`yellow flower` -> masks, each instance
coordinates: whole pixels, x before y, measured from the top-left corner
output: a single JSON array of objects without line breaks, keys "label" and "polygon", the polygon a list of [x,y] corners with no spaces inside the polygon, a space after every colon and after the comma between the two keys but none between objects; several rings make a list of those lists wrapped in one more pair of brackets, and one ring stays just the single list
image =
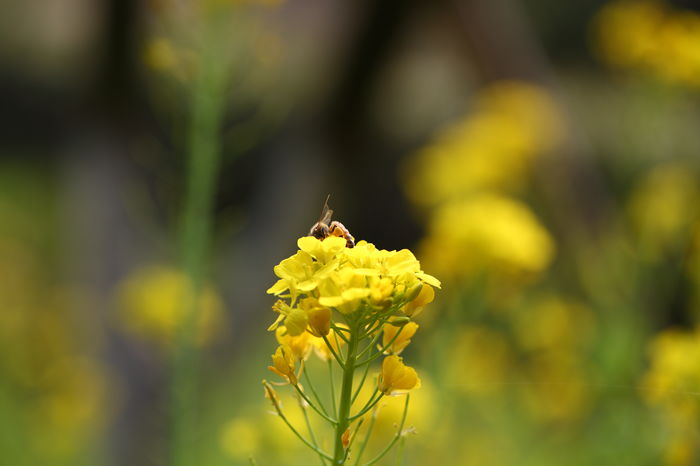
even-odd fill
[{"label": "yellow flower", "polygon": [[313,336],[306,331],[299,335],[291,335],[284,326],[281,326],[276,329],[275,335],[278,343],[283,346],[289,347],[293,356],[298,360],[306,360],[313,346]]},{"label": "yellow flower", "polygon": [[697,207],[700,203],[700,184],[697,179],[697,174],[688,166],[678,163],[659,165],[645,176],[633,192],[628,207],[628,215],[637,234],[643,252],[652,259],[656,258],[670,247],[676,246],[698,215]]},{"label": "yellow flower", "polygon": [[321,306],[315,298],[306,298],[300,302],[300,307],[305,310],[308,318],[308,330],[313,336],[320,337],[329,334],[331,321],[331,310],[325,306]]},{"label": "yellow flower", "polygon": [[243,418],[234,418],[225,424],[220,433],[219,442],[221,448],[232,459],[241,461],[256,453],[259,450],[261,441],[261,433],[258,428],[256,422]]},{"label": "yellow flower", "polygon": [[397,326],[391,322],[383,325],[382,346],[386,355],[387,354],[392,354],[397,355],[401,353],[411,341],[411,339],[417,330],[419,326],[416,322],[408,322],[401,326]]},{"label": "yellow flower", "polygon": [[391,298],[394,291],[394,283],[390,278],[386,277],[381,278],[375,277],[371,277],[374,279],[370,279],[370,303],[375,306],[382,308],[385,308],[391,305]]},{"label": "yellow flower", "polygon": [[346,247],[346,241],[342,238],[333,236],[320,240],[311,236],[298,238],[297,244],[300,250],[306,252],[322,266],[328,266],[339,259],[339,253],[343,252]]},{"label": "yellow flower", "polygon": [[544,270],[552,260],[554,253],[554,244],[550,235],[527,206],[519,201],[500,195],[486,193],[460,201],[444,204],[437,209],[429,225],[429,233],[422,246],[423,257],[430,267],[454,277],[469,276],[486,271],[513,278],[528,277]]},{"label": "yellow flower", "polygon": [[[314,345],[314,349],[316,354],[321,360],[326,361],[333,357],[331,351],[323,338],[313,338],[312,342]],[[346,343],[341,337],[337,335],[335,329],[331,329],[326,337],[332,348],[337,354],[340,348]],[[340,323],[335,325],[340,328],[349,328],[344,324]]]},{"label": "yellow flower", "polygon": [[406,193],[417,205],[432,205],[442,203],[485,190],[502,190],[517,191],[524,185],[533,162],[537,156],[556,146],[562,139],[561,117],[554,101],[544,90],[528,84],[507,81],[497,83],[480,91],[477,96],[474,112],[441,132],[432,143],[407,164],[404,171],[404,182]]},{"label": "yellow flower", "polygon": [[[190,282],[186,276],[176,269],[162,266],[148,266],[135,270],[120,286],[117,294],[121,319],[126,329],[140,337],[154,341],[164,347],[169,347],[174,341],[179,329],[187,320],[186,304],[191,300]],[[195,342],[201,345],[211,340],[222,326],[224,314],[223,305],[219,297],[211,287],[205,287],[200,293],[194,313]]]},{"label": "yellow flower", "polygon": [[270,331],[277,329],[279,325],[283,323],[287,327],[287,331],[290,335],[297,336],[302,334],[307,329],[308,319],[307,313],[303,310],[298,308],[294,308],[282,300],[278,300],[272,307],[272,309],[280,314],[277,319],[267,330]]},{"label": "yellow flower", "polygon": [[386,395],[390,395],[398,391],[404,391],[420,387],[420,380],[415,370],[408,366],[404,365],[401,357],[394,355],[390,355],[383,359],[382,368],[379,378],[379,390]]},{"label": "yellow flower", "polygon": [[429,284],[424,284],[421,288],[419,294],[411,301],[405,305],[402,309],[403,313],[410,317],[418,315],[423,309],[427,304],[431,303],[434,299],[435,293],[433,288]]},{"label": "yellow flower", "polygon": [[319,301],[321,305],[334,308],[343,313],[349,314],[359,309],[362,300],[368,297],[370,293],[366,276],[351,268],[343,268],[323,282],[319,290],[321,294]]},{"label": "yellow flower", "polygon": [[286,379],[291,383],[295,385],[297,384],[297,378],[295,372],[295,358],[292,349],[286,345],[280,345],[272,356],[273,365],[267,367],[273,372],[281,376]]},{"label": "yellow flower", "polygon": [[700,14],[689,10],[676,10],[661,2],[649,1],[632,1],[624,0],[611,3],[603,7],[596,17],[593,28],[596,48],[601,58],[609,64],[617,67],[642,70],[670,82],[680,83],[695,87],[700,85],[700,56],[697,45],[700,38]]}]

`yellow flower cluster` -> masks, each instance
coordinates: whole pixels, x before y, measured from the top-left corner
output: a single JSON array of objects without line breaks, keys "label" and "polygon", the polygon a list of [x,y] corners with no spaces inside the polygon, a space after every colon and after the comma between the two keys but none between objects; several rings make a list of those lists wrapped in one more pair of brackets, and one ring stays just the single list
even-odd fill
[{"label": "yellow flower cluster", "polygon": [[[137,337],[153,342],[163,348],[170,348],[176,339],[177,333],[186,320],[186,307],[191,295],[189,281],[183,273],[172,267],[152,265],[138,268],[121,283],[117,292],[120,320],[125,329]],[[224,319],[223,305],[220,298],[211,287],[205,287],[200,293],[193,321],[194,325],[194,342],[202,346],[214,338]]]},{"label": "yellow flower cluster", "polygon": [[519,82],[504,81],[492,85],[478,92],[471,114],[444,130],[405,167],[404,176],[406,191],[411,200],[420,205],[431,205],[463,197],[476,191],[493,190],[512,192],[522,188],[534,160],[541,154],[552,149],[561,141],[563,130],[560,115],[555,104],[546,92],[535,86]]},{"label": "yellow flower cluster", "polygon": [[280,299],[272,308],[280,314],[270,331],[283,323],[290,335],[297,336],[306,331],[317,336],[327,336],[331,327],[332,309],[344,314],[365,313],[370,314],[401,313],[410,317],[420,312],[422,306],[432,301],[434,294],[433,287],[440,287],[440,281],[421,270],[419,262],[409,250],[391,251],[377,249],[373,244],[361,241],[353,248],[347,248],[345,238],[329,237],[322,241],[310,236],[298,239],[299,251],[291,257],[283,261],[273,269],[279,280],[266,292],[289,299],[289,303]]},{"label": "yellow flower cluster", "polygon": [[[267,397],[271,400],[276,413],[300,439],[323,459],[333,460],[333,464],[345,464],[362,421],[370,411],[376,414],[382,397],[397,395],[421,386],[421,381],[415,369],[404,364],[399,354],[409,345],[419,326],[411,320],[434,299],[434,287],[440,288],[440,282],[434,277],[423,272],[419,262],[408,249],[390,251],[377,249],[373,244],[363,241],[349,247],[346,238],[331,235],[321,240],[311,235],[297,240],[299,250],[273,268],[279,280],[266,291],[281,298],[271,308],[280,315],[268,330],[274,331],[279,345],[272,357],[272,364],[267,368],[281,377],[296,390],[303,410],[308,406],[332,426],[335,438],[332,456],[317,445],[310,426],[311,441],[306,440],[298,433],[284,413],[272,384],[263,381]],[[308,371],[304,371],[305,362],[314,349],[320,359],[327,361],[331,383],[332,409],[327,409],[315,389]],[[383,356],[382,365],[371,394],[361,401],[360,407],[354,404],[365,385],[372,362]],[[333,367],[335,362],[343,371],[338,401],[335,397]],[[402,435],[410,398],[406,393],[403,413],[397,435]],[[369,426],[358,452],[357,462],[368,442],[371,430]],[[299,381],[301,375],[315,400],[309,397]],[[356,369],[365,373],[358,381],[354,378]],[[384,451],[388,451],[396,441],[396,437]]]},{"label": "yellow flower cluster", "polygon": [[700,14],[692,11],[675,9],[659,1],[637,1],[624,0],[609,3],[598,13],[593,26],[596,49],[602,59],[611,65],[622,68],[632,68],[647,71],[665,80],[695,87],[700,85],[700,55],[697,50],[700,39]]},{"label": "yellow flower cluster", "polygon": [[642,254],[649,259],[657,259],[675,245],[684,245],[683,236],[687,236],[700,215],[700,185],[696,171],[689,165],[676,162],[663,164],[653,168],[639,183],[633,192],[627,207],[627,211]]},{"label": "yellow flower cluster", "polygon": [[[416,315],[434,299],[434,287],[440,287],[440,282],[434,277],[423,272],[419,262],[409,250],[391,251],[377,249],[373,244],[361,241],[352,248],[347,248],[346,239],[332,236],[322,240],[309,236],[298,239],[299,251],[276,266],[274,270],[279,279],[267,292],[282,297],[272,307],[280,315],[268,330],[275,330],[279,346],[272,358],[271,370],[293,384],[297,384],[296,361],[306,360],[313,348],[320,359],[327,360],[343,345],[344,339],[339,333],[347,330],[346,324],[333,320],[333,311],[365,320],[365,325],[371,327],[377,322],[389,319],[373,331],[382,330],[383,351],[388,354],[397,355],[407,346],[419,326],[407,319]],[[396,390],[409,389],[420,384],[414,369],[405,366],[397,356],[389,362],[384,364],[382,391],[388,393]]]},{"label": "yellow flower cluster", "polygon": [[551,261],[554,253],[554,244],[549,234],[528,206],[513,196],[527,185],[535,159],[556,147],[564,137],[560,114],[551,97],[540,88],[524,83],[506,81],[491,85],[477,94],[473,112],[441,133],[405,167],[404,182],[406,193],[416,204],[433,208],[428,223],[428,234],[421,246],[421,256],[428,267],[438,273],[455,279],[477,275],[484,272],[508,277],[509,283],[517,282],[518,278],[532,276],[545,269]]},{"label": "yellow flower cluster", "polygon": [[547,268],[554,256],[554,243],[546,229],[542,226],[527,205],[515,199],[500,194],[477,194],[463,200],[443,204],[436,209],[428,226],[428,234],[422,244],[422,251],[430,268],[438,273],[456,278],[460,276],[473,276],[483,271],[497,272],[515,278],[531,276]]},{"label": "yellow flower cluster", "polygon": [[686,466],[698,464],[700,457],[700,432],[697,422],[700,412],[700,402],[696,394],[700,391],[700,329],[695,329],[692,333],[672,330],[663,332],[652,341],[650,348],[651,363],[643,381],[645,397],[648,403],[659,408],[666,426],[670,433],[665,454],[666,464],[674,466]]}]

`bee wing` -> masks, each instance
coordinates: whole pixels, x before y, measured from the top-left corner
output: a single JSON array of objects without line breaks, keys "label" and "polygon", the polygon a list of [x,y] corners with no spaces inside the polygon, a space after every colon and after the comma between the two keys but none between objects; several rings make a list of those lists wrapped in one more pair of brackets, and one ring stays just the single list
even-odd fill
[{"label": "bee wing", "polygon": [[326,199],[319,218],[319,223],[322,223],[327,225],[330,224],[331,219],[333,214],[333,210],[329,208],[328,203],[329,197],[330,199],[330,194],[329,194]]}]

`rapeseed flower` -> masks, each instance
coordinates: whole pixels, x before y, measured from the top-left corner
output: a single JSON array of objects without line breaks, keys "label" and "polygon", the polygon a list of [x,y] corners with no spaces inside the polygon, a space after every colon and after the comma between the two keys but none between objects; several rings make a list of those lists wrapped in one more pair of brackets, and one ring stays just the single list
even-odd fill
[{"label": "rapeseed flower", "polygon": [[[185,303],[189,301],[192,292],[190,282],[185,274],[174,268],[163,266],[146,266],[136,270],[123,281],[118,289],[119,317],[125,328],[131,333],[148,341],[152,341],[165,348],[169,348],[175,340],[178,332],[187,319],[187,311]],[[193,318],[194,330],[194,344],[203,345],[214,339],[224,319],[223,303],[212,287],[207,286],[199,293]]]},{"label": "rapeseed flower", "polygon": [[[313,236],[302,237],[296,242],[300,250],[273,268],[278,280],[267,292],[281,298],[271,307],[279,315],[269,329],[274,331],[280,345],[272,356],[272,364],[269,369],[287,380],[298,396],[302,410],[311,409],[332,426],[335,437],[333,454],[326,453],[314,439],[313,428],[304,414],[312,441],[307,440],[296,430],[278,402],[273,403],[276,413],[297,437],[324,459],[333,460],[333,464],[344,464],[359,428],[357,420],[378,409],[378,404],[383,397],[420,387],[420,380],[415,369],[405,365],[398,356],[410,342],[418,327],[411,319],[434,299],[434,288],[440,288],[440,281],[423,271],[417,258],[407,249],[396,251],[381,250],[364,240],[353,245],[342,237],[331,235],[320,239]],[[325,406],[303,362],[313,350],[327,365],[331,382],[332,408]],[[375,388],[359,407],[354,404],[366,381],[375,379]],[[383,359],[381,372],[376,379],[369,375],[371,363],[384,354],[390,354]],[[342,371],[342,380],[336,401],[333,367],[336,363]],[[356,369],[365,371],[359,380],[354,377]],[[297,381],[303,370],[304,387]],[[266,391],[270,397],[272,387],[265,382]],[[404,422],[408,407],[408,395],[404,407]]]},{"label": "rapeseed flower", "polygon": [[297,384],[297,378],[295,372],[295,356],[293,350],[287,345],[280,345],[272,356],[273,365],[267,367],[273,372],[288,380],[291,384]]},{"label": "rapeseed flower", "polygon": [[[281,314],[270,330],[284,322],[291,334],[301,334],[305,329],[318,336],[330,330],[330,311],[335,310],[343,314],[352,314],[359,311],[367,314],[385,312],[388,307],[393,311],[414,313],[416,307],[425,305],[434,294],[431,287],[440,287],[440,282],[434,277],[423,272],[419,262],[409,250],[393,251],[380,250],[370,243],[361,240],[354,248],[347,248],[344,238],[332,237],[321,240],[310,236],[298,239],[299,252],[282,261],[274,270],[279,279],[267,292],[290,300],[277,302],[272,308]],[[293,330],[288,327],[287,320],[293,321]]]},{"label": "rapeseed flower", "polygon": [[379,390],[385,394],[390,395],[400,391],[405,391],[420,387],[421,383],[416,371],[412,368],[404,364],[401,357],[394,355],[389,355],[383,361],[382,366],[382,370],[379,377]]},{"label": "rapeseed flower", "polygon": [[664,2],[654,1],[635,1],[623,0],[613,2],[603,7],[597,15],[593,23],[594,45],[602,60],[615,67],[626,69],[635,69],[647,72],[669,82],[678,83],[694,87],[700,86],[700,55],[697,50],[700,37],[700,14],[690,10],[675,9]]},{"label": "rapeseed flower", "polygon": [[382,348],[384,349],[385,354],[393,354],[398,355],[407,347],[417,330],[419,325],[414,322],[409,322],[400,326],[393,322],[389,322],[383,326],[383,330],[382,334],[383,340]]},{"label": "rapeseed flower", "polygon": [[550,235],[526,204],[499,194],[492,193],[478,195],[459,201],[444,204],[437,208],[429,224],[428,236],[423,241],[421,250],[429,266],[443,274],[456,278],[474,275],[485,271],[512,278],[526,278],[535,276],[547,268],[554,256],[554,243]]}]

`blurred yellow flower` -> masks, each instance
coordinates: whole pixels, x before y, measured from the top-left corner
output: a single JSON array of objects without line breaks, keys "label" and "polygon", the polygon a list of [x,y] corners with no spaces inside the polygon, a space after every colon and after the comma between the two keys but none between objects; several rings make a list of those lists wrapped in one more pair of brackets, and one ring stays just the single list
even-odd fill
[{"label": "blurred yellow flower", "polygon": [[676,330],[668,330],[661,333],[650,342],[650,366],[643,378],[645,400],[659,410],[670,437],[666,447],[665,456],[666,464],[676,466],[686,466],[695,465],[700,457],[700,444],[697,439],[697,421],[700,416],[700,401],[696,395],[700,390],[700,328],[691,332]]},{"label": "blurred yellow flower", "polygon": [[261,446],[261,433],[257,423],[248,419],[238,417],[231,420],[224,425],[220,433],[219,440],[219,444],[222,449],[231,459],[241,461],[245,460],[258,452]]},{"label": "blurred yellow flower", "polygon": [[593,25],[594,46],[602,59],[609,64],[616,67],[637,69],[652,73],[663,79],[692,86],[700,86],[700,55],[697,44],[700,40],[700,14],[687,10],[676,10],[664,2],[658,1],[637,1],[624,0],[612,2],[603,7],[594,20]]},{"label": "blurred yellow flower", "polygon": [[406,192],[410,199],[420,205],[429,205],[452,200],[483,190],[517,190],[524,185],[533,161],[538,156],[558,145],[563,137],[561,117],[555,103],[545,90],[526,83],[506,81],[492,85],[478,92],[473,112],[438,135],[436,139],[404,167],[404,184]]},{"label": "blurred yellow flower", "polygon": [[399,356],[391,355],[384,358],[382,365],[382,369],[379,378],[379,390],[386,395],[390,395],[399,392],[409,390],[420,387],[421,383],[416,371],[412,368],[403,364],[402,360]]},{"label": "blurred yellow flower", "polygon": [[463,329],[456,337],[450,353],[450,365],[456,369],[447,373],[447,381],[452,388],[460,392],[472,395],[489,396],[499,394],[503,389],[508,377],[512,372],[515,355],[505,336],[494,330],[484,327],[473,326]]},{"label": "blurred yellow flower", "polygon": [[590,386],[582,369],[578,355],[574,351],[559,350],[540,353],[530,359],[522,375],[525,383],[520,387],[526,405],[535,419],[546,422],[559,421],[569,421],[578,419],[586,413],[591,403],[591,393]]},{"label": "blurred yellow flower", "polygon": [[527,351],[544,350],[551,350],[555,351],[578,348],[591,337],[594,323],[591,311],[587,308],[573,301],[554,294],[549,294],[539,298],[533,302],[525,309],[517,309],[513,316],[514,331],[520,346]]},{"label": "blurred yellow flower", "polygon": [[[331,350],[326,343],[323,338],[317,337],[312,339],[314,346],[315,353],[322,361],[328,361],[332,356]],[[337,336],[335,328],[330,330],[326,337],[332,348],[337,354],[345,342],[341,337]],[[347,329],[347,325],[338,322],[337,327]]]},{"label": "blurred yellow flower", "polygon": [[[186,305],[191,299],[189,280],[178,269],[162,266],[146,266],[136,270],[121,283],[118,289],[119,316],[124,328],[141,338],[154,342],[163,347],[170,347],[174,342],[181,325],[188,320]],[[195,343],[201,345],[205,344],[213,339],[221,328],[224,317],[223,305],[219,297],[212,288],[207,286],[201,290],[193,318]]]},{"label": "blurred yellow flower", "polygon": [[655,259],[670,248],[683,244],[683,234],[687,234],[689,229],[700,213],[700,185],[696,171],[686,164],[676,162],[661,165],[654,168],[638,183],[631,196],[627,209],[628,215],[638,237],[642,251],[651,259]]},{"label": "blurred yellow flower", "polygon": [[486,271],[493,272],[514,278],[525,278],[535,275],[548,267],[554,255],[554,243],[550,235],[527,206],[519,201],[497,194],[482,194],[463,200],[444,204],[438,207],[430,221],[428,234],[423,242],[421,251],[424,262],[433,270],[452,277],[469,276]]}]

